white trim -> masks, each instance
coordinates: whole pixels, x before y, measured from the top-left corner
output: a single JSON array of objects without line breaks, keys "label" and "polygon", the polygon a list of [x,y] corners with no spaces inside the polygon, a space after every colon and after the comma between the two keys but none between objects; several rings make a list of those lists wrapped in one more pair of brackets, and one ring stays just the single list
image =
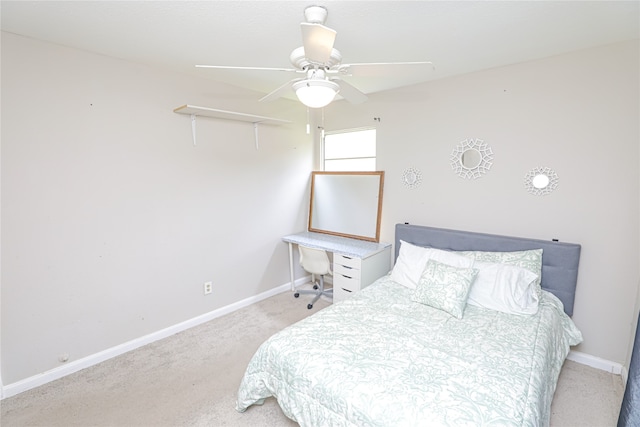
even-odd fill
[{"label": "white trim", "polygon": [[[245,307],[270,297],[290,290],[292,286],[288,283],[275,288],[226,306],[158,331],[64,365],[5,386],[0,382],[0,399],[8,398],[58,379],[125,353],[156,341],[170,336]],[[569,360],[618,375],[622,375],[625,382],[627,373],[624,365],[572,350],[567,357]],[[310,276],[306,276],[295,280],[296,287],[309,281]]]},{"label": "white trim", "polygon": [[625,385],[627,384],[628,374],[628,368],[623,365],[621,374],[623,383]]},{"label": "white trim", "polygon": [[624,370],[625,370],[622,364],[604,359],[584,353],[575,351],[570,351],[569,356],[568,354],[567,359],[585,365],[608,372],[617,375],[622,375]]},{"label": "white trim", "polygon": [[347,133],[364,131],[371,130],[377,130],[376,126],[364,126],[362,127],[350,128],[344,129],[340,129],[329,131],[325,131],[325,135],[330,135]]},{"label": "white trim", "polygon": [[[10,397],[58,379],[125,353],[156,341],[170,336],[245,307],[270,297],[290,290],[292,286],[288,283],[259,294],[231,304],[169,327],[110,348],[64,365],[7,385],[1,385],[0,393],[1,399]],[[309,276],[295,280],[297,286],[307,282]]]}]

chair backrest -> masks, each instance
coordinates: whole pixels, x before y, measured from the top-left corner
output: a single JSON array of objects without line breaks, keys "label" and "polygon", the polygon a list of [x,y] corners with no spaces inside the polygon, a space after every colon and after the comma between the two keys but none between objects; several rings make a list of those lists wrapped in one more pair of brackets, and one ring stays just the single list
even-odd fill
[{"label": "chair backrest", "polygon": [[330,266],[330,261],[325,250],[311,248],[299,245],[298,245],[300,257],[300,264],[305,271],[314,274],[323,275],[331,273]]}]

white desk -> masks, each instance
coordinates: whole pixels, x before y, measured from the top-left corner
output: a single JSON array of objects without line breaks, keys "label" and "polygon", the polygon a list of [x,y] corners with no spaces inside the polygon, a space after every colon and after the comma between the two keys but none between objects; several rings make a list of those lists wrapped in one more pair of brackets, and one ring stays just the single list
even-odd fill
[{"label": "white desk", "polygon": [[292,291],[295,291],[294,263],[293,246],[300,245],[323,250],[333,253],[333,276],[334,302],[341,300],[350,294],[358,291],[372,283],[376,280],[389,272],[391,260],[391,243],[378,243],[313,232],[303,232],[298,234],[288,235],[281,239],[289,244],[289,261],[291,284]]}]

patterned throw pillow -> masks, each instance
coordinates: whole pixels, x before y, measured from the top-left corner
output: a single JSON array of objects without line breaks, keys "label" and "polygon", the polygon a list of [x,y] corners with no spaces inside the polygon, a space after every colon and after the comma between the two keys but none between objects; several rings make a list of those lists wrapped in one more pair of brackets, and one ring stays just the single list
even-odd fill
[{"label": "patterned throw pillow", "polygon": [[421,277],[412,297],[413,301],[433,307],[444,311],[459,319],[463,317],[464,310],[471,285],[478,273],[478,269],[456,267],[441,263],[434,260],[429,260],[426,265]]}]

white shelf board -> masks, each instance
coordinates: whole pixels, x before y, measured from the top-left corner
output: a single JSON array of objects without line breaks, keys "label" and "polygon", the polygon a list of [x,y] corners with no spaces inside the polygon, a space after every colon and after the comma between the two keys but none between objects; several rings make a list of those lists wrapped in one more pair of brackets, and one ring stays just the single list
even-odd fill
[{"label": "white shelf board", "polygon": [[254,123],[269,124],[280,125],[290,123],[290,121],[281,119],[267,117],[244,113],[229,111],[189,105],[184,105],[173,110],[176,113],[209,117],[228,120],[242,121]]}]

